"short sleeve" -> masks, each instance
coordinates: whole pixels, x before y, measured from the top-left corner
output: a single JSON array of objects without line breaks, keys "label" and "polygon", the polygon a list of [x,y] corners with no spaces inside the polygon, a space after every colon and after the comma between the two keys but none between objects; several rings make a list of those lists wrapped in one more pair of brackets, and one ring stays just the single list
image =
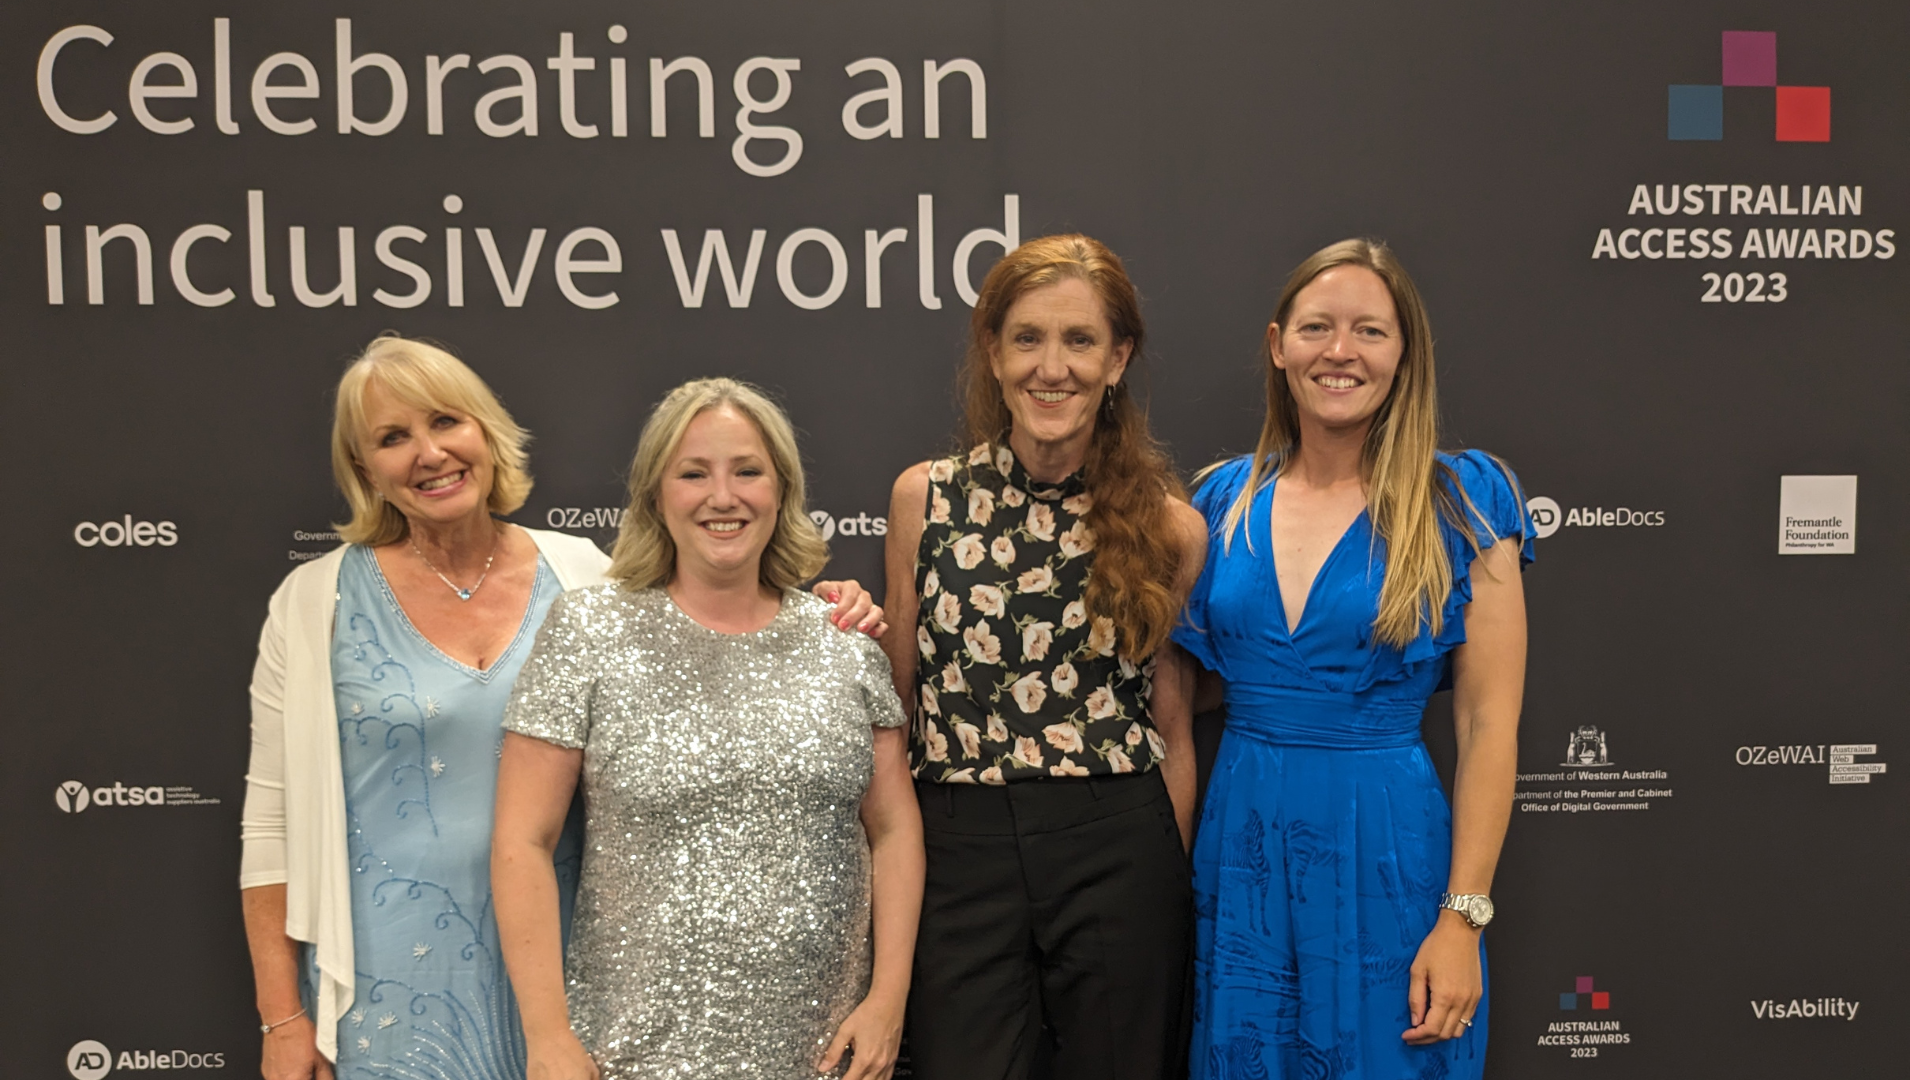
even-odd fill
[{"label": "short sleeve", "polygon": [[1482,450],[1466,450],[1447,459],[1458,485],[1458,509],[1465,517],[1481,551],[1509,538],[1517,538],[1520,544],[1521,567],[1535,560],[1534,540],[1535,532],[1525,505],[1522,488],[1509,466]]},{"label": "short sleeve", "polygon": [[888,658],[877,643],[858,631],[854,636],[859,659],[858,680],[871,725],[880,728],[892,728],[902,726],[907,720],[894,687],[892,666]]},{"label": "short sleeve", "polygon": [[1249,470],[1249,458],[1242,457],[1218,466],[1195,491],[1191,504],[1206,520],[1209,539],[1209,549],[1202,571],[1189,594],[1181,620],[1170,637],[1209,671],[1220,671],[1221,665],[1219,654],[1208,628],[1208,608],[1219,558],[1222,553],[1221,528],[1234,502],[1245,483]]},{"label": "short sleeve", "polygon": [[[588,615],[589,602],[578,590],[558,596],[551,604],[532,651],[517,679],[502,724],[506,730],[572,749],[584,748],[588,740],[591,723],[590,709],[596,682],[594,636]],[[592,592],[617,586],[601,586],[580,592]]]}]

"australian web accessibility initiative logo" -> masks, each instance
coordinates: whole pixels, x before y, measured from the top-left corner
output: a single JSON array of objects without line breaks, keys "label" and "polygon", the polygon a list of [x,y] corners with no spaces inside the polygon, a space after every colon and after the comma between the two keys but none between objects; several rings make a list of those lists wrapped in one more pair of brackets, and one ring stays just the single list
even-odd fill
[{"label": "australian web accessibility initiative logo", "polygon": [[1777,33],[1760,31],[1723,31],[1721,41],[1721,81],[1717,84],[1675,84],[1668,86],[1667,139],[1675,141],[1718,141],[1723,139],[1726,88],[1763,88],[1775,95],[1775,142],[1829,142],[1831,126],[1831,88],[1823,86],[1795,86],[1778,84]]},{"label": "australian web accessibility initiative logo", "polygon": [[116,1068],[121,1071],[215,1069],[225,1068],[224,1052],[191,1052],[184,1050],[121,1050],[116,1060],[112,1051],[101,1042],[88,1039],[76,1043],[69,1049],[66,1059],[68,1073],[76,1080],[101,1080]]}]

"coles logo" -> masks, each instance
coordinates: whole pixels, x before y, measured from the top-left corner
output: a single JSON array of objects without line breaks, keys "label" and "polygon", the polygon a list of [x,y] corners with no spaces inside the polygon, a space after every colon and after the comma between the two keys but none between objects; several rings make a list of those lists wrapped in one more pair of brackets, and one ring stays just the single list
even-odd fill
[{"label": "coles logo", "polygon": [[809,516],[819,529],[825,542],[837,535],[878,537],[887,535],[888,525],[886,517],[877,517],[862,513],[851,516],[836,517],[823,510],[814,510]]},{"label": "coles logo", "polygon": [[1527,510],[1534,524],[1535,536],[1540,539],[1550,537],[1564,527],[1595,527],[1614,528],[1639,527],[1654,528],[1664,526],[1668,521],[1664,510],[1643,510],[1626,507],[1607,508],[1600,506],[1562,508],[1554,498],[1535,496],[1527,501]]},{"label": "coles logo", "polygon": [[170,1050],[121,1050],[116,1061],[112,1051],[97,1040],[81,1040],[69,1049],[66,1059],[67,1070],[74,1080],[101,1080],[116,1068],[121,1071],[206,1069],[222,1069],[226,1066],[223,1052],[192,1052],[180,1049]]},{"label": "coles logo", "polygon": [[96,523],[88,521],[77,524],[72,533],[74,541],[80,546],[89,548],[96,547],[162,546],[169,547],[178,544],[177,526],[171,521],[135,521],[129,513],[121,519]]}]

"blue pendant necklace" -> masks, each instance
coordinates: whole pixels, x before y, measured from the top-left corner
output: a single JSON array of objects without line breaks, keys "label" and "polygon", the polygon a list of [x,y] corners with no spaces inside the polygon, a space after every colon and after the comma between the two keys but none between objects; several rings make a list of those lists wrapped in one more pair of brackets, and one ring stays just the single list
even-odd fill
[{"label": "blue pendant necklace", "polygon": [[461,601],[469,601],[485,581],[496,555],[501,533],[494,531],[493,546],[478,580],[468,588],[459,587],[434,566],[417,545],[414,538],[408,538],[414,551],[429,569],[455,593]]}]

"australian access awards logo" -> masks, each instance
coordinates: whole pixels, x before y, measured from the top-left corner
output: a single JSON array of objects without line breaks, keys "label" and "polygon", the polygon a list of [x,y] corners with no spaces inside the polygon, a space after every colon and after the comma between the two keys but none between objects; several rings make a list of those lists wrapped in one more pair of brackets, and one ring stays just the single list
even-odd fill
[{"label": "australian access awards logo", "polygon": [[1831,137],[1831,89],[1826,86],[1779,85],[1778,78],[1778,34],[1770,31],[1723,31],[1721,42],[1721,78],[1718,84],[1675,84],[1668,86],[1667,139],[1675,141],[1718,141],[1724,138],[1725,89],[1744,88],[1773,93],[1775,100],[1774,142],[1829,142]]},{"label": "australian access awards logo", "polygon": [[1548,1022],[1544,1033],[1538,1036],[1537,1045],[1566,1048],[1571,1058],[1597,1058],[1601,1050],[1632,1044],[1631,1034],[1623,1030],[1621,1021],[1613,1015],[1613,999],[1610,990],[1598,990],[1596,977],[1581,974],[1575,978],[1572,990],[1558,993],[1558,1018]]},{"label": "australian access awards logo", "polygon": [[1518,774],[1514,800],[1521,813],[1545,813],[1565,815],[1619,811],[1649,811],[1655,802],[1674,797],[1666,769],[1623,769],[1613,760],[1609,733],[1595,725],[1577,725],[1566,734],[1564,760],[1556,770]]}]

